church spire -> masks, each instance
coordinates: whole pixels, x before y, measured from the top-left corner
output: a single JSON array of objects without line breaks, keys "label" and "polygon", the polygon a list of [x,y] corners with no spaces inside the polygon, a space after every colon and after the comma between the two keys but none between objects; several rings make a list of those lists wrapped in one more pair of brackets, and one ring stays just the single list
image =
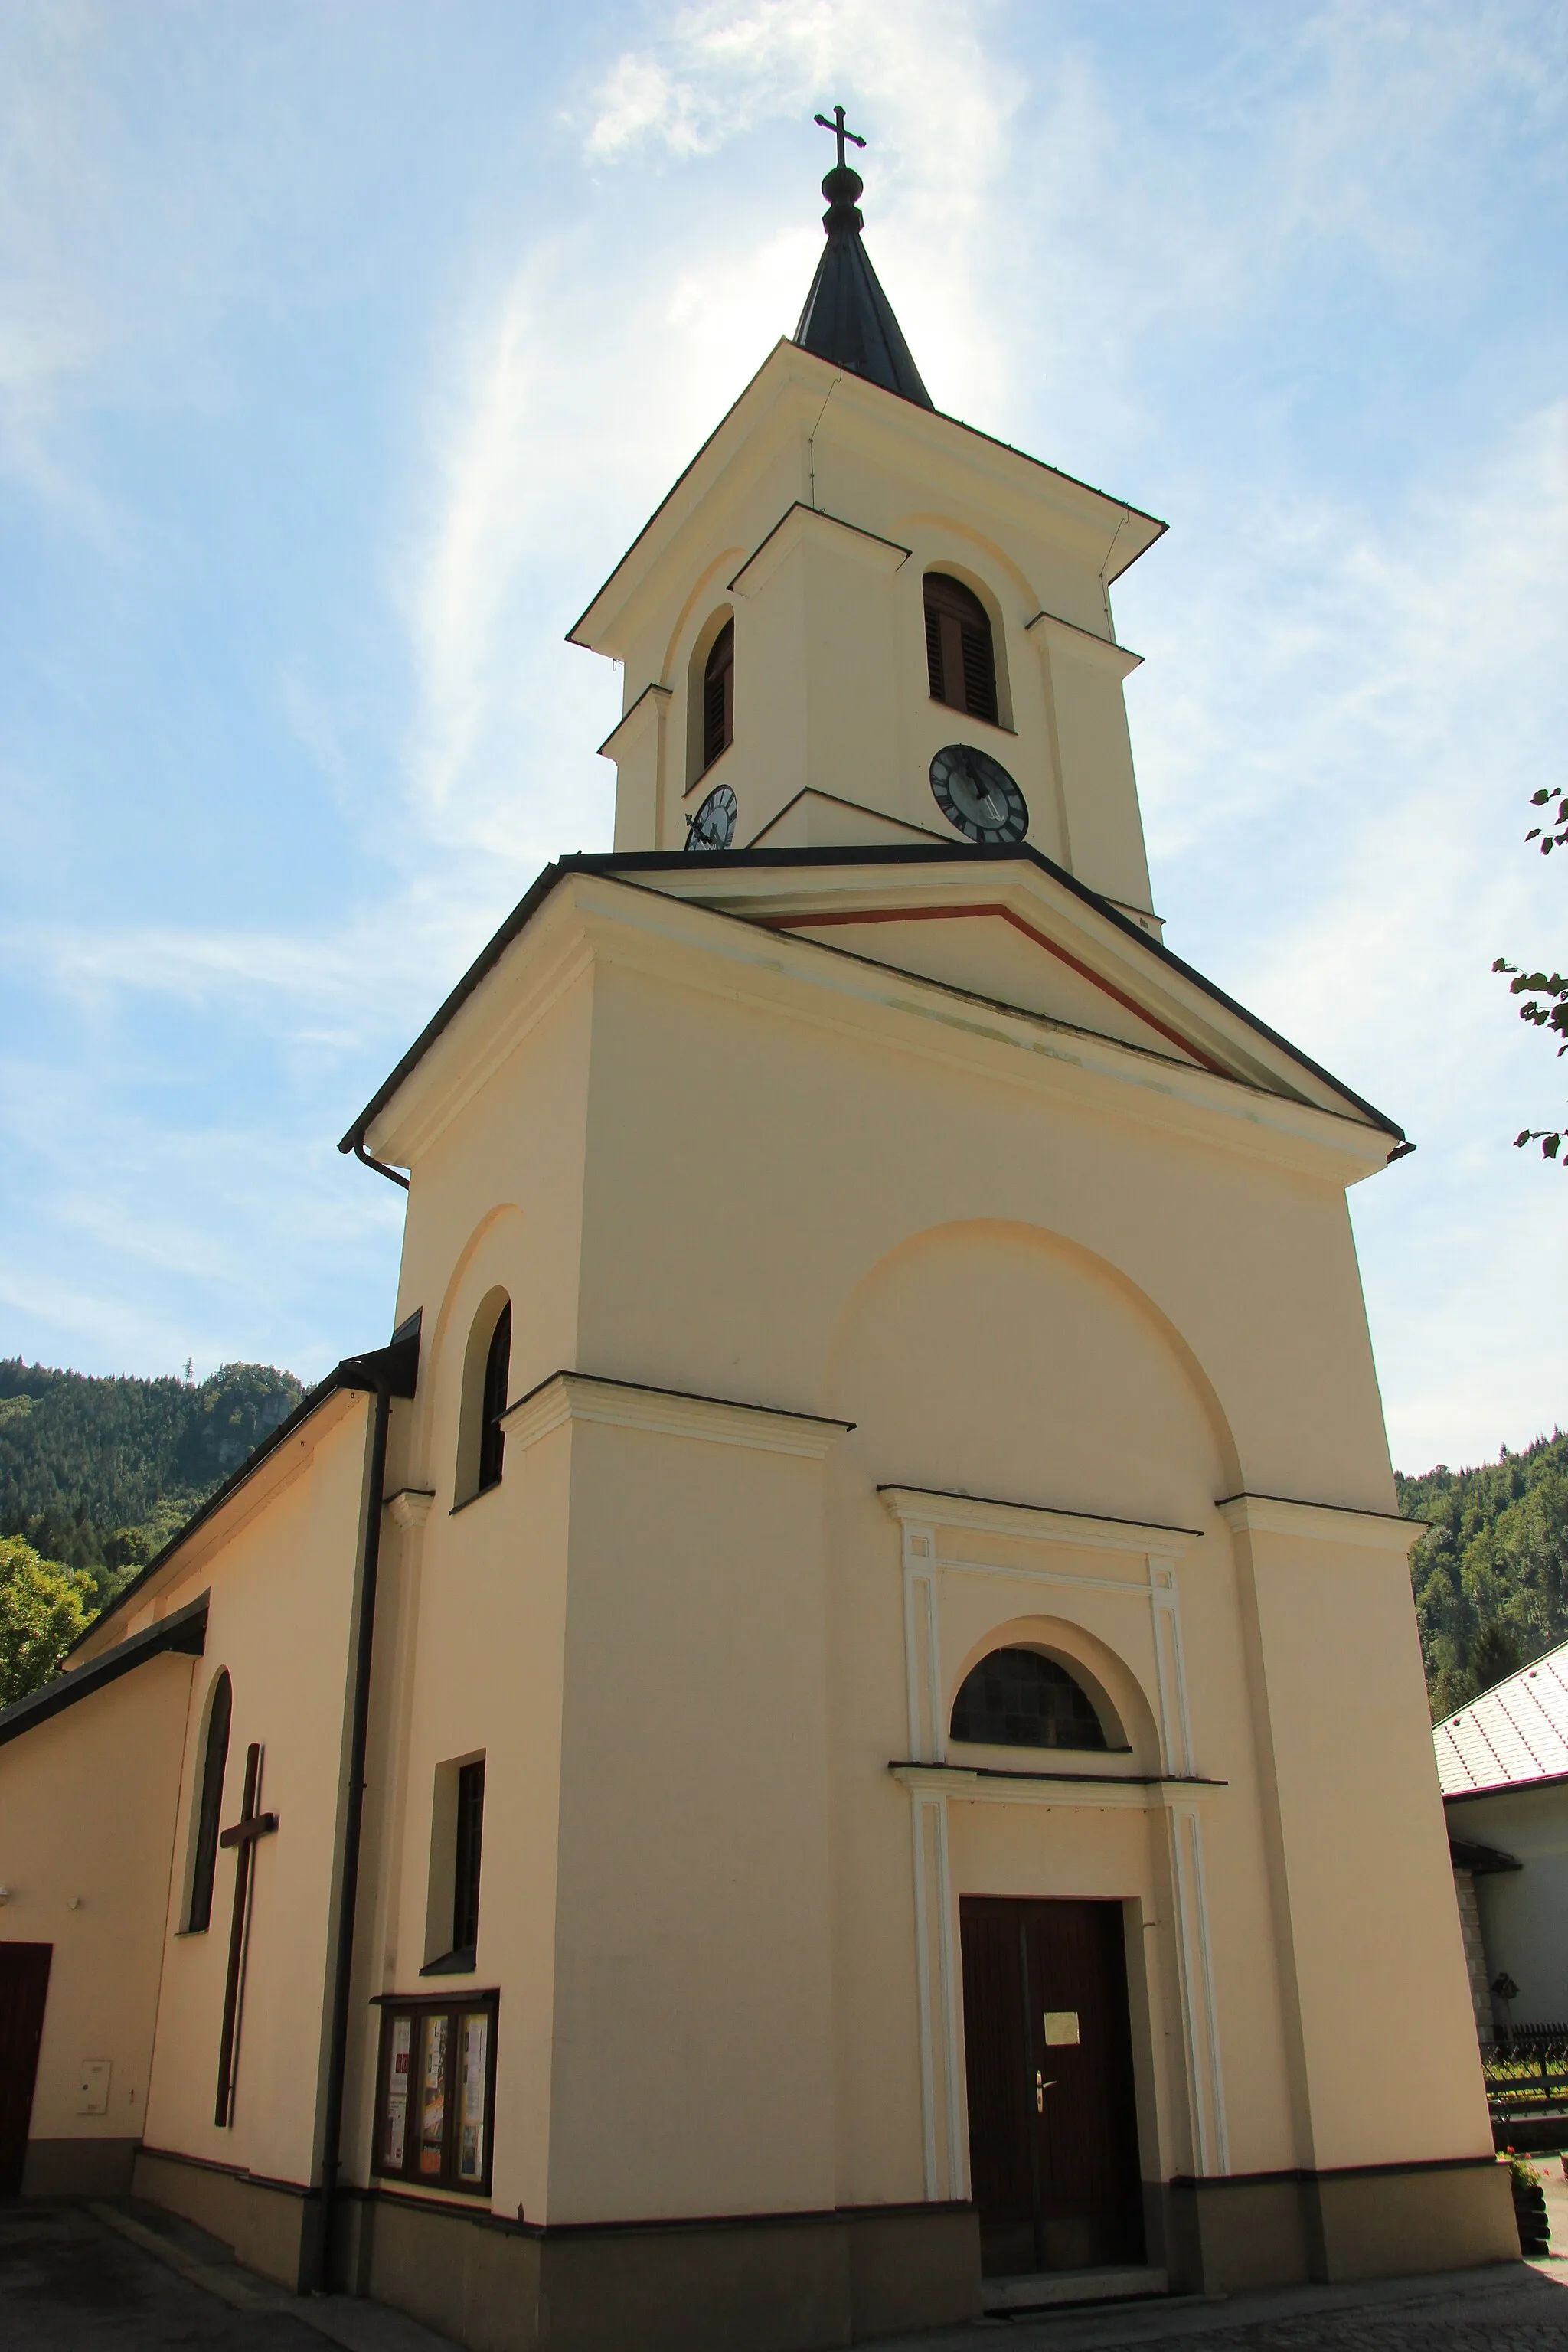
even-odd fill
[{"label": "church spire", "polygon": [[864,183],[846,161],[846,141],[863,148],[866,141],[845,128],[845,108],[836,105],[832,119],[818,113],[816,121],[837,134],[837,161],[821,184],[829,206],[823,218],[826,242],[793,340],[802,348],[930,410],[934,405],[922,382],[896,319],[861,241],[863,217],[857,205]]}]

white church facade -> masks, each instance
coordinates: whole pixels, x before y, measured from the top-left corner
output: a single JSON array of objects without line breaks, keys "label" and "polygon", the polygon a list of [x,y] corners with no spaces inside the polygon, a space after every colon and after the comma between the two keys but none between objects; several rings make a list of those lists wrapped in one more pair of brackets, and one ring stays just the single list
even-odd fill
[{"label": "white church facade", "polygon": [[207,2225],[269,2275],[375,2294],[474,2348],[837,2346],[1033,2300],[1447,2270],[1518,2252],[1483,2095],[1405,1560],[1345,1195],[1404,1148],[1397,1127],[1167,950],[1151,896],[1109,589],[1163,526],[933,409],[860,244],[859,180],[840,164],[813,296],[574,627],[575,641],[624,665],[615,846],[542,874],[343,1140],[409,1189],[393,1341],[341,1365],[88,1633],[59,1682],[0,1716],[0,2006],[37,2075],[0,2161],[29,2194],[137,2191]]}]

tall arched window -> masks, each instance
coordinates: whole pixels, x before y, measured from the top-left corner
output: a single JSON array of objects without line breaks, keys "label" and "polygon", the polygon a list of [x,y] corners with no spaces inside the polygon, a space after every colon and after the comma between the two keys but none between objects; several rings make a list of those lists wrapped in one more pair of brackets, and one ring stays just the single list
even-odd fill
[{"label": "tall arched window", "polygon": [[482,1492],[500,1482],[505,1433],[500,1423],[507,1407],[511,1328],[511,1308],[509,1301],[501,1309],[489,1341],[484,1370],[477,1492]]},{"label": "tall arched window", "polygon": [[959,1691],[952,1716],[951,1735],[955,1741],[1039,1748],[1103,1749],[1108,1746],[1104,1730],[1089,1696],[1065,1667],[1037,1651],[1006,1647],[993,1653],[972,1670]]},{"label": "tall arched window", "polygon": [[209,1927],[220,1830],[223,1790],[231,1724],[232,1695],[229,1676],[225,1669],[217,1676],[209,1699],[186,1932],[202,1932]]},{"label": "tall arched window", "polygon": [[990,619],[978,597],[961,582],[942,572],[931,572],[924,579],[924,607],[930,691],[932,698],[963,712],[994,724],[999,720],[994,654]]},{"label": "tall arched window", "polygon": [[706,659],[702,689],[702,769],[710,768],[730,745],[733,734],[734,629],[732,618],[722,626]]},{"label": "tall arched window", "polygon": [[506,1289],[498,1286],[486,1293],[473,1314],[463,1351],[452,1507],[458,1510],[500,1483],[505,1434],[500,1425],[509,1400],[512,1321],[511,1304]]}]

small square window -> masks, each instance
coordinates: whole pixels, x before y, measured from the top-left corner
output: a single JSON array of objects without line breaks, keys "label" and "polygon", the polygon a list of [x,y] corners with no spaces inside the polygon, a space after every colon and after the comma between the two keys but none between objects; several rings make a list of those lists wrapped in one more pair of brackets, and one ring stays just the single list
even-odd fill
[{"label": "small square window", "polygon": [[374,2172],[378,2178],[476,2194],[488,2194],[490,2179],[490,2146],[493,2125],[497,1996],[489,1994],[459,2004],[383,2001]]}]

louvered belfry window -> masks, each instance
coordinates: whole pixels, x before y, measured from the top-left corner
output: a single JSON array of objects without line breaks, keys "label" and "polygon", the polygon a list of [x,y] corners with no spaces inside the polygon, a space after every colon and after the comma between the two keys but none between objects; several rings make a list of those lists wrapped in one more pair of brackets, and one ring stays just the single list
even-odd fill
[{"label": "louvered belfry window", "polygon": [[934,699],[995,725],[998,719],[995,669],[990,619],[979,599],[957,579],[934,572],[924,578],[924,605],[930,692]]},{"label": "louvered belfry window", "polygon": [[731,742],[733,730],[734,629],[732,620],[723,625],[708,656],[703,677],[703,770],[710,768]]}]

